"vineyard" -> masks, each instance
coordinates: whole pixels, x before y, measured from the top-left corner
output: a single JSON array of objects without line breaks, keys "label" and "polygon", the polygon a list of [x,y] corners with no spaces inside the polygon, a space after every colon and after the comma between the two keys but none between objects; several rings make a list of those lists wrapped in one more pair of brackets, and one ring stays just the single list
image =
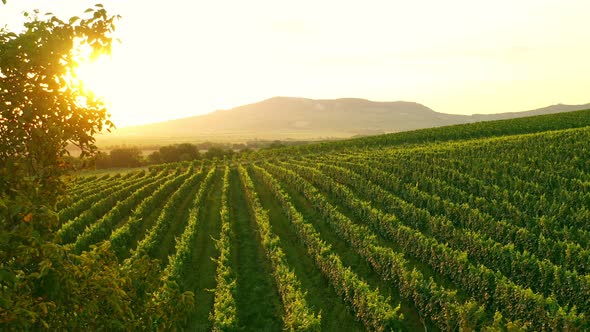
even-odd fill
[{"label": "vineyard", "polygon": [[[182,329],[202,331],[296,331],[483,330],[576,331],[590,328],[590,110],[548,116],[428,129],[420,131],[264,151],[231,160],[204,160],[154,166],[145,171],[71,178],[68,198],[58,204],[60,242],[78,253],[92,249],[105,240],[118,257],[121,268],[127,268],[146,255],[160,260],[162,280],[172,281],[180,289],[194,294],[195,309],[184,321],[172,324]],[[157,298],[162,290],[145,290]]]}]

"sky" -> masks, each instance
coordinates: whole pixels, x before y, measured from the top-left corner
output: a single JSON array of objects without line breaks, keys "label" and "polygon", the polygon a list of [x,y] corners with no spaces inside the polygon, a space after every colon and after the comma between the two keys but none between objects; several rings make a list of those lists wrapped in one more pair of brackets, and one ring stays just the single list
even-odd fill
[{"label": "sky", "polygon": [[84,78],[106,100],[116,125],[120,127],[208,113],[218,109],[226,109],[278,96],[324,99],[351,97],[382,101],[414,101],[425,105],[438,112],[463,114],[523,111],[559,103],[582,104],[590,102],[590,1],[586,0],[450,0],[384,1],[312,0],[284,1],[274,0],[161,1],[117,0],[9,0],[7,5],[0,5],[0,26],[7,24],[11,30],[19,30],[23,21],[21,12],[38,8],[42,13],[49,11],[63,18],[82,15],[84,10],[100,1],[109,13],[122,15],[117,24],[117,37],[121,39],[110,56],[86,68]]}]

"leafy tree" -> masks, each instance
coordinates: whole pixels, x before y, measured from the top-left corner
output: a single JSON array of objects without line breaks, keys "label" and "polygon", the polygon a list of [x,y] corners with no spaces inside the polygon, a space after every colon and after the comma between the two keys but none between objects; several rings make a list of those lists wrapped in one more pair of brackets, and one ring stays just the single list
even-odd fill
[{"label": "leafy tree", "polygon": [[161,161],[165,163],[175,162],[178,161],[177,151],[174,145],[170,145],[166,146],[160,147],[159,152]]},{"label": "leafy tree", "polygon": [[177,152],[179,156],[179,161],[189,161],[197,159],[201,156],[196,145],[188,143],[184,143],[176,145]]},{"label": "leafy tree", "polygon": [[242,143],[234,143],[231,148],[236,151],[241,151],[247,149],[247,148],[246,144]]},{"label": "leafy tree", "polygon": [[0,163],[3,172],[0,187],[2,193],[13,197],[15,188],[42,203],[53,204],[56,197],[55,193],[61,185],[60,176],[67,170],[63,158],[66,154],[66,146],[70,142],[81,148],[83,157],[96,151],[93,134],[112,127],[103,101],[85,90],[82,84],[73,75],[76,67],[83,59],[80,54],[80,45],[85,45],[92,50],[92,56],[110,52],[115,16],[109,16],[104,8],[98,7],[89,11],[89,17],[82,19],[75,17],[65,22],[51,15],[42,20],[36,14],[25,23],[25,30],[19,34],[2,29],[0,33],[0,95]]},{"label": "leafy tree", "polygon": [[[116,16],[109,15],[100,4],[86,11],[83,18],[74,17],[65,22],[50,14],[41,19],[37,14],[29,15],[22,32],[16,33],[0,28],[0,330],[37,330],[41,328],[60,330],[131,329],[152,329],[167,321],[173,321],[183,310],[167,307],[150,299],[148,290],[161,287],[157,264],[149,260],[139,260],[134,268],[129,270],[122,269],[107,243],[81,255],[74,255],[55,241],[55,231],[60,222],[55,211],[56,202],[64,192],[63,176],[68,170],[66,145],[71,142],[81,148],[83,157],[96,153],[93,135],[112,126],[103,102],[84,88],[72,74],[82,58],[79,51],[81,46],[90,48],[92,56],[110,52]],[[190,308],[191,297],[173,292],[169,295],[180,308]]]},{"label": "leafy tree", "polygon": [[217,146],[219,146],[219,144],[208,141],[207,141],[197,144],[198,149],[203,150],[208,150],[212,147]]},{"label": "leafy tree", "polygon": [[205,158],[212,159],[214,158],[223,159],[225,155],[231,156],[231,155],[233,151],[229,150],[225,150],[221,147],[215,146],[213,146],[209,148],[205,154]]},{"label": "leafy tree", "polygon": [[94,166],[98,169],[105,169],[111,167],[111,160],[110,155],[104,152],[98,151],[93,157]]},{"label": "leafy tree", "polygon": [[149,164],[158,164],[163,162],[162,159],[160,151],[155,151],[150,154],[149,154],[147,158]]},{"label": "leafy tree", "polygon": [[189,143],[183,143],[181,144],[169,145],[160,147],[159,151],[154,151],[148,158],[151,163],[167,163],[183,161],[190,161],[195,160],[200,158],[200,154],[196,145]]},{"label": "leafy tree", "polygon": [[268,147],[268,148],[273,149],[285,147],[285,145],[279,140],[274,140]]},{"label": "leafy tree", "polygon": [[110,155],[111,167],[137,167],[141,165],[142,161],[142,153],[140,149],[136,147],[131,147],[127,148],[122,148],[114,149],[110,151]]},{"label": "leafy tree", "polygon": [[160,157],[162,162],[169,163],[180,161],[188,161],[198,159],[200,158],[199,150],[196,145],[188,143],[181,143],[183,144],[168,145],[160,148]]}]

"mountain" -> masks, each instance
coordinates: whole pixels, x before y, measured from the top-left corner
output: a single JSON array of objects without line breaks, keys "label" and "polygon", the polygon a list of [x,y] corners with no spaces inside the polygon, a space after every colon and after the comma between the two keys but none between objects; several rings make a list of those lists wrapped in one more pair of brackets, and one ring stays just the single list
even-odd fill
[{"label": "mountain", "polygon": [[329,100],[318,100],[288,97],[275,97],[256,103],[242,106],[227,110],[216,111],[209,114],[139,126],[117,129],[114,133],[104,136],[98,143],[117,139],[137,144],[134,140],[164,142],[161,140],[178,141],[196,141],[200,140],[233,141],[259,139],[302,139],[343,138],[358,135],[369,135],[456,124],[527,116],[585,109],[590,109],[590,104],[582,105],[555,105],[540,109],[522,112],[492,114],[462,115],[439,113],[419,103],[401,101],[389,102],[376,102],[363,99],[348,98]]}]

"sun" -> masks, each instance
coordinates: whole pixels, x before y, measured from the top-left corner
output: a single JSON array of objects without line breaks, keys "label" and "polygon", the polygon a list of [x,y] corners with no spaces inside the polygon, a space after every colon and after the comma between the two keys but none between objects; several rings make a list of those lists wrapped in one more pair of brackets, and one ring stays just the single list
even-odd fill
[{"label": "sun", "polygon": [[[77,63],[72,73],[76,86],[82,90],[83,94],[87,96],[91,95],[99,99],[103,102],[111,116],[111,119],[117,127],[128,125],[134,122],[136,117],[132,114],[118,111],[121,104],[126,104],[129,97],[126,92],[129,88],[129,82],[125,75],[125,70],[115,57],[115,54],[101,54],[92,56],[92,47],[81,43],[75,50]],[[82,104],[85,97],[81,97]]]},{"label": "sun", "polygon": [[92,94],[101,99],[108,104],[110,95],[112,88],[113,77],[111,76],[112,70],[112,56],[109,54],[92,54],[92,48],[90,45],[81,43],[76,46],[74,52],[76,61],[76,65],[72,74],[78,87],[82,89],[85,94]]},{"label": "sun", "polygon": [[109,73],[111,70],[108,56],[101,56],[95,60],[80,63],[76,68],[74,72],[75,77],[80,81],[84,89],[103,99],[108,99],[109,95],[112,90],[112,84],[113,78]]}]

